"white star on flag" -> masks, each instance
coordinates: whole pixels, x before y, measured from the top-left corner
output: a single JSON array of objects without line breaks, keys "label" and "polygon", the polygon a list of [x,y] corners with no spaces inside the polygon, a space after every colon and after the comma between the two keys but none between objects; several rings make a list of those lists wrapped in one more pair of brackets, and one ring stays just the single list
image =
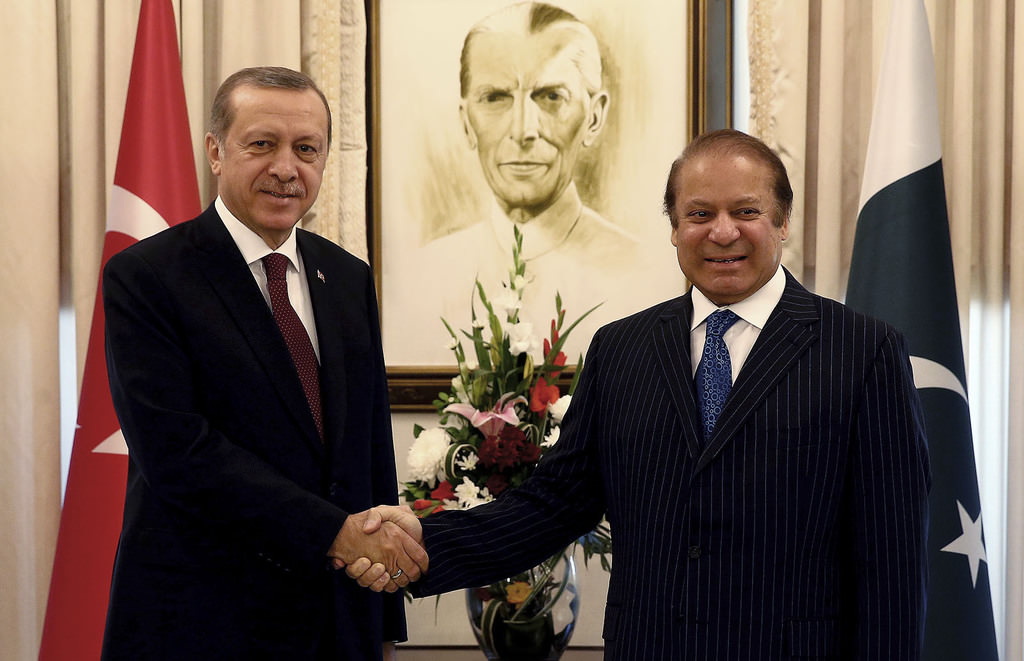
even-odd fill
[{"label": "white star on flag", "polygon": [[961,503],[957,501],[962,533],[960,537],[941,549],[946,552],[964,554],[968,559],[971,571],[972,587],[975,587],[980,561],[988,562],[982,536],[981,512],[976,520],[973,521]]}]

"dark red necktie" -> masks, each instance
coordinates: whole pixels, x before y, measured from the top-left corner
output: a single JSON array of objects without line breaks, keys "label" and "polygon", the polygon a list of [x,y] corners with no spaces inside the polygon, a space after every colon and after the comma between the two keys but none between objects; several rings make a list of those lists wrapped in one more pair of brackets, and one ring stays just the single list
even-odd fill
[{"label": "dark red necktie", "polygon": [[323,430],[318,361],[308,334],[299,317],[290,303],[287,291],[286,272],[288,260],[283,254],[271,253],[262,259],[267,277],[272,312],[286,343],[296,368],[321,440],[323,440]]}]

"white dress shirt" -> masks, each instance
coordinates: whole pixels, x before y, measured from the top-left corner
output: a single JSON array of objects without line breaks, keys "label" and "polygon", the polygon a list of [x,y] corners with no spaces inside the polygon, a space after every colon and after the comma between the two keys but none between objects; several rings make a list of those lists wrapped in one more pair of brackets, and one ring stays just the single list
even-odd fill
[{"label": "white dress shirt", "polygon": [[780,265],[772,278],[756,292],[740,302],[719,308],[694,286],[692,293],[693,315],[691,323],[691,349],[692,373],[695,375],[703,350],[706,334],[706,319],[718,309],[730,309],[740,318],[724,333],[723,338],[729,350],[733,383],[769,317],[781,299],[786,283],[785,273]]},{"label": "white dress shirt", "polygon": [[240,221],[230,212],[219,196],[215,202],[215,207],[221,219],[247,263],[260,290],[269,308],[270,297],[265,270],[261,259],[272,252],[283,254],[288,260],[286,278],[289,301],[306,329],[319,362],[319,347],[312,304],[302,258],[297,247],[296,235],[294,228],[284,243],[275,250],[271,250],[263,239]]}]

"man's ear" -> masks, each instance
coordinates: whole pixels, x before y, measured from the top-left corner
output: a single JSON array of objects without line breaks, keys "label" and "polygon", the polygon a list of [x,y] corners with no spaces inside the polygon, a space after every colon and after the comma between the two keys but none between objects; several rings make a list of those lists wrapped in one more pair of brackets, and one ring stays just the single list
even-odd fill
[{"label": "man's ear", "polygon": [[221,162],[222,156],[221,151],[221,146],[215,137],[212,133],[207,133],[205,137],[205,146],[207,158],[212,172],[214,175],[219,177],[221,173]]},{"label": "man's ear", "polygon": [[471,150],[475,150],[477,147],[477,140],[469,119],[465,101],[459,103],[459,113],[465,135],[466,135],[467,141]]},{"label": "man's ear", "polygon": [[606,90],[602,90],[591,96],[591,101],[587,119],[587,123],[583,139],[582,144],[587,147],[591,146],[596,140],[602,130],[606,120],[610,98]]}]

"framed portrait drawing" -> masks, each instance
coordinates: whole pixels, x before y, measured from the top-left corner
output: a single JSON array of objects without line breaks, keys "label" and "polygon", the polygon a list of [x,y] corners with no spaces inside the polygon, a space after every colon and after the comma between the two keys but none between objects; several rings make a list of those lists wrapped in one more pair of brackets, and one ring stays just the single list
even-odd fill
[{"label": "framed portrait drawing", "polygon": [[455,367],[444,319],[454,329],[469,329],[472,305],[481,313],[473,285],[478,279],[491,299],[500,296],[512,262],[513,226],[520,228],[527,271],[520,319],[531,322],[538,336],[545,336],[556,313],[556,293],[560,294],[567,324],[595,305],[600,305],[572,333],[565,348],[571,364],[584,352],[598,327],[683,292],[685,285],[670,238],[670,225],[661,208],[668,168],[697,128],[692,52],[696,17],[694,3],[675,0],[635,0],[626,7],[617,0],[556,0],[549,4],[514,3],[507,0],[370,0],[371,106],[372,254],[378,279],[384,352],[396,411],[425,405],[447,386]]}]

